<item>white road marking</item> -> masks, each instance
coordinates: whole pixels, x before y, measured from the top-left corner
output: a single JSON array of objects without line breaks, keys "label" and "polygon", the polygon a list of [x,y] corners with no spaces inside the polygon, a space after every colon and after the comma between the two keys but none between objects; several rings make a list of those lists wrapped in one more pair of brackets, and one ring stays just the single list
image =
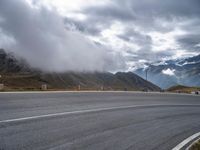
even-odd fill
[{"label": "white road marking", "polygon": [[200,132],[197,133],[189,137],[183,141],[171,150],[181,150],[185,145],[186,147],[186,143],[187,144],[196,138],[200,136]]},{"label": "white road marking", "polygon": [[19,118],[13,119],[1,120],[0,123],[10,123],[14,122],[30,120],[35,119],[39,119],[47,117],[53,117],[66,115],[75,114],[87,113],[92,112],[96,112],[112,110],[123,109],[131,108],[146,107],[154,107],[161,106],[159,107],[165,106],[163,107],[172,106],[170,107],[177,106],[191,106],[200,107],[200,105],[178,104],[180,105],[173,104],[175,105],[167,105],[154,104],[150,105],[139,105],[123,106],[114,107],[104,108],[100,108],[84,110],[80,110],[69,112],[65,112],[50,114],[34,116]]},{"label": "white road marking", "polygon": [[[7,123],[21,121],[29,120],[34,119],[38,119],[48,117],[52,117],[66,115],[74,114],[78,114],[92,112],[96,112],[110,110],[121,109],[130,108],[143,107],[147,105],[132,105],[133,106],[121,106],[117,107],[103,108],[91,109],[85,110],[81,110],[69,112],[64,112],[51,114],[43,115],[36,116],[26,117],[21,118],[13,119],[4,120],[0,121],[0,123]],[[148,105],[149,106],[158,106],[156,105]]]},{"label": "white road marking", "polygon": [[200,137],[197,139],[189,145],[186,149],[187,150],[188,150],[196,143],[200,140]]}]

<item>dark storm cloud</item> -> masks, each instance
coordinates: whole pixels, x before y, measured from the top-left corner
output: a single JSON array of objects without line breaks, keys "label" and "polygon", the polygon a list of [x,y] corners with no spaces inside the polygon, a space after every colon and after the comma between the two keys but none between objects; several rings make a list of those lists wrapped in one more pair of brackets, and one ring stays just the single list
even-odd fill
[{"label": "dark storm cloud", "polygon": [[143,45],[144,47],[144,43],[146,45],[150,45],[152,44],[152,40],[150,36],[148,35],[146,35],[134,30],[135,29],[128,28],[130,29],[126,29],[124,33],[117,36],[120,38],[126,41],[131,42],[138,43],[136,44]]},{"label": "dark storm cloud", "polygon": [[[160,31],[163,27],[159,26],[159,24],[156,24],[155,19],[160,18],[164,19],[162,20],[172,21],[173,19],[180,20],[193,17],[199,17],[200,15],[200,11],[199,7],[200,5],[200,1],[198,0],[183,0],[179,1],[169,0],[165,1],[161,0],[123,0],[124,1],[118,0],[111,0],[111,2],[106,5],[98,6],[94,7],[90,7],[83,10],[82,13],[87,14],[89,17],[88,21],[95,20],[97,17],[99,21],[104,22],[106,21],[112,23],[113,20],[115,20],[132,23],[142,26],[144,26],[149,29],[154,27],[157,29],[160,27]],[[165,26],[166,29],[170,27],[166,27]]]},{"label": "dark storm cloud", "polygon": [[150,54],[151,48],[152,50],[151,44],[152,46],[152,40],[150,36],[148,35],[146,35],[132,29],[128,29],[122,34],[118,35],[119,38],[128,42],[136,44],[140,46],[140,49],[136,52],[131,52],[131,50],[130,49],[129,54],[133,53],[133,56],[138,56],[136,57],[132,57],[131,55],[127,57],[128,59],[126,60],[131,61],[137,61],[143,59],[148,60],[149,62],[149,58],[151,59],[154,54],[155,53],[151,53],[151,56],[149,56]]},{"label": "dark storm cloud", "polygon": [[108,5],[99,6],[86,8],[86,9],[82,12],[87,14],[91,17],[96,16],[98,16],[98,19],[112,19],[116,20],[115,19],[119,20],[120,18],[120,20],[129,21],[136,18],[135,17],[135,16],[130,9],[127,9],[126,5],[123,9],[124,3],[123,5],[119,5],[119,3],[114,2]]},{"label": "dark storm cloud", "polygon": [[[140,60],[145,60],[149,63],[152,63],[156,61],[156,60],[160,60],[165,59],[171,56],[172,55],[174,55],[173,51],[166,52],[166,51],[157,52],[153,52],[152,51],[150,56],[149,54],[150,52],[148,51],[144,51],[140,50],[142,51],[134,52],[129,51],[129,56],[125,57],[128,58],[126,59],[130,61],[134,61],[136,62]],[[161,58],[163,59],[158,59]]]},{"label": "dark storm cloud", "polygon": [[101,33],[99,32],[101,32],[103,28],[97,27],[97,23],[93,24],[95,23],[91,24],[90,22],[90,24],[86,21],[81,21],[75,20],[71,18],[66,18],[65,16],[64,22],[65,24],[67,29],[77,30],[84,33],[85,34],[93,35],[97,35]]},{"label": "dark storm cloud", "polygon": [[[169,33],[179,29],[186,32],[186,33],[183,37],[175,36],[174,41],[181,46],[179,50],[183,50],[189,52],[196,51],[196,53],[200,53],[199,48],[194,46],[200,43],[200,36],[196,33],[200,33],[200,25],[199,27],[200,19],[200,0],[182,0],[180,1],[170,0],[121,0],[112,0],[106,5],[88,7],[80,12],[87,16],[86,22],[88,22],[84,24],[90,24],[94,31],[97,23],[99,24],[105,24],[104,29],[109,28],[114,22],[118,21],[127,28],[129,29],[125,29],[124,33],[116,35],[117,37],[126,42],[138,44],[141,47],[139,51],[135,52],[133,51],[134,55],[127,56],[127,61],[131,60],[131,57],[136,61],[142,58],[153,61],[176,55],[178,51],[175,46],[169,49],[162,52],[154,52],[152,45],[151,32]],[[163,42],[167,41],[167,38],[165,41],[163,38]],[[138,58],[134,57],[136,54]]]},{"label": "dark storm cloud", "polygon": [[190,50],[191,51],[197,51],[197,53],[200,49],[200,47],[196,45],[200,44],[200,34],[187,34],[189,35],[182,36],[177,38],[177,40],[180,44],[181,46],[185,48]]}]

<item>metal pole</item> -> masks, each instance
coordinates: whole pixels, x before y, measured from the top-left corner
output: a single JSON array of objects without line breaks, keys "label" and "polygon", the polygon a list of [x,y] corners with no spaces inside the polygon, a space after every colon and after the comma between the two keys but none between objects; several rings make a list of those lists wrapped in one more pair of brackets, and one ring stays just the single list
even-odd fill
[{"label": "metal pole", "polygon": [[148,77],[147,79],[148,75],[148,69],[146,69],[145,73],[146,71],[146,81],[148,81]]}]

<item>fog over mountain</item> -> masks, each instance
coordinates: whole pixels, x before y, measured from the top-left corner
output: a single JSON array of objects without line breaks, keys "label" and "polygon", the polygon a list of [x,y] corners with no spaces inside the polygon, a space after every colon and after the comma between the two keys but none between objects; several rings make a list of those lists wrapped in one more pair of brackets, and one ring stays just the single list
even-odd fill
[{"label": "fog over mountain", "polygon": [[[0,31],[1,35],[0,42],[0,47],[13,52],[19,57],[25,58],[30,65],[37,68],[41,69],[45,71],[54,71],[58,72],[67,71],[102,71],[115,69],[119,68],[123,66],[123,61],[120,57],[120,55],[113,54],[106,49],[106,48],[102,46],[98,46],[86,38],[78,32],[69,30],[65,27],[61,15],[60,17],[56,10],[51,10],[44,7],[39,7],[33,6],[22,0],[12,1],[14,0],[0,0]],[[117,63],[116,64],[115,59],[118,59]]]},{"label": "fog over mountain", "polygon": [[46,72],[33,68],[27,64],[25,60],[20,60],[15,58],[15,56],[11,53],[7,53],[2,49],[0,49],[0,69],[1,81],[4,85],[6,90],[35,90],[40,90],[42,85],[47,85],[48,89],[55,90],[113,90],[141,90],[160,91],[160,88],[150,82],[148,82],[137,75],[131,72],[119,72],[115,73],[103,72],[63,72],[65,73],[57,72]]},{"label": "fog over mountain", "polygon": [[[8,52],[12,52],[18,57],[25,59],[32,67],[40,69],[44,71],[56,72],[75,71],[109,71],[113,72],[122,71],[132,71],[139,68],[144,67],[146,63],[153,63],[159,61],[164,61],[174,59],[180,59],[197,55],[200,53],[200,0],[183,0],[179,1],[169,0],[165,1],[161,0],[100,0],[72,0],[74,1],[67,0],[0,0],[0,48],[4,49]],[[164,70],[165,73],[173,74],[174,70]]]}]

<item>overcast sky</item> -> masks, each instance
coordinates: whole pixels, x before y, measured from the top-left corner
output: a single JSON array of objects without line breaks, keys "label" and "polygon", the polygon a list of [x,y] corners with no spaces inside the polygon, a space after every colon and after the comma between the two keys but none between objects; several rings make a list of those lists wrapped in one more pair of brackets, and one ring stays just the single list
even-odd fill
[{"label": "overcast sky", "polygon": [[200,54],[200,0],[72,0],[35,0],[0,0],[0,47],[7,49],[14,52],[19,56],[27,59],[29,63],[35,67],[45,69],[48,71],[129,71],[141,66],[146,62],[152,62],[161,60],[181,58]]}]

